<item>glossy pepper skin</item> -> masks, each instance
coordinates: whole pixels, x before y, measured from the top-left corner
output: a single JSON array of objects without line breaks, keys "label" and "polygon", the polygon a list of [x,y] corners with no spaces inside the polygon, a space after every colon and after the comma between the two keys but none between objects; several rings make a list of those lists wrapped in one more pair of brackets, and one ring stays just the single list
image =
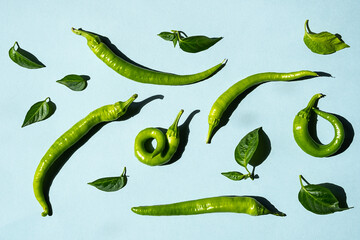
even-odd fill
[{"label": "glossy pepper skin", "polygon": [[102,122],[106,122],[113,121],[125,114],[130,104],[137,98],[137,94],[135,94],[125,102],[117,102],[114,104],[101,107],[95,110],[89,114],[84,118],[78,122],[56,140],[48,150],[43,157],[40,162],[37,168],[34,176],[33,185],[34,193],[37,200],[43,208],[42,216],[47,216],[49,213],[49,207],[44,195],[43,185],[46,174],[54,162],[70,147],[82,138],[92,128],[96,125]]},{"label": "glossy pepper skin", "polygon": [[[162,165],[170,161],[173,156],[177,150],[180,142],[180,137],[178,127],[178,123],[180,118],[184,111],[182,109],[178,114],[173,124],[169,128],[164,136],[162,131],[156,128],[147,128],[139,132],[135,139],[134,149],[135,155],[139,161],[147,165],[151,166],[155,166]],[[146,144],[152,139],[156,139],[156,147],[154,151],[150,153],[146,148]]]},{"label": "glossy pepper skin", "polygon": [[244,213],[253,216],[272,214],[278,216],[287,216],[283,213],[279,212],[272,212],[266,208],[254,198],[250,197],[242,196],[223,196],[217,197],[206,198],[181,202],[170,204],[148,206],[144,206],[134,207],[130,210],[140,215],[162,216],[185,215],[193,215],[209,213],[221,212]]},{"label": "glossy pepper skin", "polygon": [[[298,112],[294,119],[293,126],[293,132],[294,138],[299,147],[305,152],[310,155],[316,157],[326,157],[330,156],[334,154],[339,150],[343,143],[345,138],[345,133],[343,125],[339,119],[335,116],[329,113],[320,110],[314,107],[319,99],[325,96],[325,95],[319,93],[314,95],[308,103],[307,107]],[[321,117],[330,122],[334,129],[334,137],[332,141],[326,145],[316,142],[311,136],[308,129],[308,125],[311,115],[312,114],[316,114]]]},{"label": "glossy pepper skin", "polygon": [[208,117],[208,121],[209,127],[208,134],[206,139],[206,143],[210,143],[212,137],[212,133],[215,128],[219,123],[224,112],[235,99],[246,90],[254,86],[258,85],[262,83],[274,81],[289,81],[298,80],[305,77],[315,77],[319,74],[311,71],[304,70],[300,71],[286,73],[277,73],[271,72],[255,74],[241,80],[236,83],[229,88],[222,94],[218,98],[214,103],[211,109]]},{"label": "glossy pepper skin", "polygon": [[157,71],[152,70],[145,68],[137,66],[116,55],[108,46],[101,41],[100,37],[95,34],[79,29],[72,28],[72,31],[76,34],[83,36],[87,39],[87,44],[97,57],[101,59],[104,63],[121,75],[127,78],[138,82],[151,84],[164,85],[185,85],[195,83],[207,79],[213,75],[223,67],[225,66],[226,62],[225,60],[221,63],[209,69],[202,72],[196,74],[184,75],[179,75]]}]

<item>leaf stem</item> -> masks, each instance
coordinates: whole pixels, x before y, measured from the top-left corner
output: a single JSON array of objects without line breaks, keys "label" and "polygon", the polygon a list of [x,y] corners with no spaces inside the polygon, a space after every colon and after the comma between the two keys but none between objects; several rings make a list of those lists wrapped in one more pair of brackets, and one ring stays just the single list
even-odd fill
[{"label": "leaf stem", "polygon": [[303,188],[304,186],[302,182],[302,180],[304,180],[306,184],[310,185],[310,183],[301,175],[299,175],[300,183]]},{"label": "leaf stem", "polygon": [[308,22],[310,21],[308,20],[307,19],[304,25],[305,31],[306,32],[310,34],[314,33],[310,30]]},{"label": "leaf stem", "polygon": [[126,167],[124,167],[124,169],[121,175],[122,176],[126,176]]}]

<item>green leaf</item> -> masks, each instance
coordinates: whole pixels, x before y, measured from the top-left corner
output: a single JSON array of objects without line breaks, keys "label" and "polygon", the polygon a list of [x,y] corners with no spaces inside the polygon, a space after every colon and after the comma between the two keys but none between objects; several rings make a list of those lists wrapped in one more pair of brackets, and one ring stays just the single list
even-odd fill
[{"label": "green leaf", "polygon": [[215,44],[223,38],[221,37],[215,38],[211,38],[204,36],[192,36],[188,37],[184,32],[175,30],[172,30],[172,32],[162,32],[158,35],[164,39],[168,41],[172,41],[175,48],[178,42],[180,47],[183,51],[191,53],[195,53],[206,50]]},{"label": "green leaf", "polygon": [[[331,190],[323,185],[319,185],[309,184],[300,174],[300,180],[301,188],[298,195],[298,199],[305,209],[312,212],[316,214],[322,214],[320,215],[328,214],[349,209],[348,207],[340,207],[338,198],[335,196]],[[302,178],[308,185],[304,186],[302,182]]]},{"label": "green leaf", "polygon": [[13,46],[10,48],[9,53],[9,57],[16,63],[21,66],[25,68],[32,69],[36,69],[45,67],[45,65],[38,60],[34,55],[27,51],[21,48],[20,47],[18,43],[19,42],[15,42]]},{"label": "green leaf", "polygon": [[235,154],[234,152],[236,162],[247,169],[247,166],[249,162],[253,156],[258,146],[259,142],[259,130],[262,128],[257,128],[249,133],[241,139],[239,143],[235,149]]},{"label": "green leaf", "polygon": [[235,181],[239,181],[243,179],[246,179],[250,177],[249,174],[243,174],[239,172],[235,171],[230,171],[232,172],[225,172],[221,173],[221,174],[230,179]]},{"label": "green leaf", "polygon": [[175,37],[176,39],[176,34],[172,32],[162,32],[157,35],[165,40],[169,41],[173,41],[174,39]]},{"label": "green leaf", "polygon": [[173,40],[173,44],[175,48],[178,42],[178,38],[176,36]]},{"label": "green leaf", "polygon": [[57,82],[66,86],[69,88],[74,91],[80,91],[84,90],[87,86],[87,80],[91,79],[87,76],[82,75],[70,74],[61,79],[56,81]]},{"label": "green leaf", "polygon": [[88,184],[93,186],[102,191],[109,192],[117,191],[124,187],[127,183],[126,168],[125,166],[123,172],[120,177],[109,177],[101,178],[89,183]]},{"label": "green leaf", "polygon": [[215,38],[211,38],[204,36],[189,36],[191,37],[181,38],[179,40],[179,45],[182,50],[186,52],[193,53],[195,53],[203,51],[209,48],[215,44],[223,38],[221,37]]},{"label": "green leaf", "polygon": [[331,54],[342,49],[350,47],[350,46],[345,43],[341,38],[342,37],[338,34],[333,34],[325,31],[319,33],[315,33],[311,31],[308,24],[308,20],[306,20],[305,25],[305,34],[303,40],[306,45],[312,52],[325,55],[327,54]]},{"label": "green leaf", "polygon": [[24,127],[33,123],[38,122],[44,120],[48,118],[54,113],[56,108],[55,104],[51,101],[49,97],[44,100],[45,101],[40,101],[32,105],[30,109],[28,111],[23,122],[22,127]]}]

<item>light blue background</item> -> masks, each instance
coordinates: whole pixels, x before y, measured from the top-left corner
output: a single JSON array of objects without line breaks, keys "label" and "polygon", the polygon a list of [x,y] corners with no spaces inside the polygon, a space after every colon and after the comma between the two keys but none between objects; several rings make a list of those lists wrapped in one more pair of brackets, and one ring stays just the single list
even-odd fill
[{"label": "light blue background", "polygon": [[[204,1],[189,0],[147,1],[2,1],[0,13],[1,44],[0,49],[0,108],[1,114],[0,137],[1,145],[0,186],[1,192],[0,239],[221,239],[354,239],[359,237],[360,165],[358,159],[360,152],[357,132],[360,127],[358,106],[360,88],[358,70],[360,59],[359,41],[360,37],[359,18],[360,2],[353,0],[290,1]],[[50,197],[54,212],[52,217],[41,217],[41,209],[34,197],[32,187],[33,174],[42,156],[55,140],[76,122],[98,107],[129,98],[134,93],[139,94],[137,102],[158,94],[164,95],[164,99],[157,99],[144,106],[139,114],[129,120],[107,124],[75,152],[56,177],[50,189]],[[305,154],[296,144],[292,135],[292,122],[296,113],[305,106],[312,95],[320,92],[328,95],[318,103],[321,109],[343,116],[352,124],[355,134],[353,142],[345,152],[335,157],[320,159]],[[102,63],[87,47],[85,39],[72,33],[70,27],[81,28],[106,36],[125,54],[136,62],[154,69],[181,74],[195,73],[206,69],[228,58],[227,66],[213,77],[195,85],[173,87],[140,84],[122,77]],[[129,210],[133,206],[167,203],[221,195],[258,195],[266,198],[287,216],[283,218],[272,216],[253,217],[242,214],[226,213],[179,217],[147,217],[136,215]],[[242,101],[231,117],[229,123],[218,131],[210,145],[205,144],[208,112],[219,95],[234,83],[252,74],[264,72],[289,72],[303,69],[327,72],[334,78],[324,77],[290,83],[267,83],[258,87]],[[200,110],[191,120],[189,139],[181,159],[169,166],[149,167],[140,163],[133,155],[134,138],[139,131],[147,127],[168,127],[180,109],[185,110],[181,123],[195,110]],[[245,134],[261,125],[272,142],[272,152],[266,161],[257,168],[258,180],[238,182],[230,181],[219,173],[226,171],[244,171],[233,159],[234,148]],[[325,216],[316,215],[304,209],[297,199],[300,173],[312,183],[329,182],[343,187],[347,194],[347,203],[354,209]],[[340,34],[351,47],[331,55],[323,56],[312,53],[303,43],[304,23],[307,18],[313,32],[327,31]],[[189,54],[156,36],[160,32],[172,29],[184,30],[188,35],[221,36],[225,38],[208,50],[197,54]],[[45,121],[21,128],[26,112],[32,104],[50,97],[57,106],[55,114]],[[47,67],[36,70],[23,69],[9,59],[8,50],[17,40],[22,48],[34,53]],[[85,184],[100,177],[120,175],[124,166],[128,168],[129,184],[119,192],[105,193]],[[82,92],[74,92],[55,82],[70,73],[90,75],[88,89]],[[320,139],[328,143],[334,134],[330,125],[319,118],[318,129]]]}]

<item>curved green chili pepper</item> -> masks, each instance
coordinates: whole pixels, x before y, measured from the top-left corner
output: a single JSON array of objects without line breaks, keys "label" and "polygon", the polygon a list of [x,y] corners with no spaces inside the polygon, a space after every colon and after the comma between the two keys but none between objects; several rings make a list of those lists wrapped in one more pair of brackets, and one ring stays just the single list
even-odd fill
[{"label": "curved green chili pepper", "polygon": [[[329,113],[324,112],[314,107],[319,99],[325,96],[325,95],[319,93],[314,95],[311,99],[306,108],[298,112],[294,120],[293,125],[293,132],[296,142],[301,149],[305,152],[312,156],[317,157],[326,157],[331,155],[337,152],[340,148],[343,142],[345,137],[345,133],[343,125],[339,119],[335,116]],[[311,136],[308,129],[308,125],[310,118],[310,115],[314,113],[321,117],[330,122],[334,129],[335,133],[333,140],[329,143],[325,145],[319,143],[314,140]]]},{"label": "curved green chili pepper", "polygon": [[192,215],[209,213],[220,212],[224,212],[243,213],[255,216],[271,214],[278,216],[287,216],[284,213],[277,211],[278,212],[272,211],[267,208],[254,198],[245,196],[224,196],[220,197],[216,197],[206,198],[169,204],[162,205],[144,206],[135,207],[131,208],[132,212],[142,215],[161,216],[184,215]]},{"label": "curved green chili pepper", "polygon": [[34,175],[33,186],[35,196],[38,201],[43,208],[42,216],[47,216],[49,213],[49,207],[44,195],[44,191],[43,186],[45,176],[48,171],[53,163],[70,147],[83,137],[92,128],[99,123],[113,121],[117,119],[121,116],[125,114],[130,104],[137,98],[137,94],[135,94],[125,102],[117,102],[114,104],[101,107],[93,111],[84,118],[78,122],[56,140],[44,155],[39,164]]},{"label": "curved green chili pepper", "polygon": [[87,43],[90,48],[95,54],[99,58],[106,64],[111,68],[121,75],[132,80],[143,83],[163,85],[183,85],[195,83],[201,81],[210,77],[222,68],[226,64],[226,60],[219,64],[209,69],[199,73],[190,75],[179,75],[168,73],[156,71],[140,67],[133,64],[118,56],[105,44],[101,41],[100,37],[96,35],[86,31],[79,29],[72,28],[72,31],[76,34],[83,36],[87,39]]},{"label": "curved green chili pepper", "polygon": [[[162,165],[170,161],[170,160],[176,152],[180,142],[180,137],[178,129],[178,123],[183,111],[182,109],[178,114],[174,122],[167,131],[165,136],[162,131],[156,128],[147,128],[139,132],[135,139],[134,151],[136,156],[138,160],[147,165],[151,166],[155,166]],[[157,144],[155,150],[151,152],[146,149],[147,144],[155,138]]]},{"label": "curved green chili pepper", "polygon": [[225,111],[231,103],[233,101],[242,93],[249,88],[262,83],[272,81],[288,81],[297,80],[301,78],[308,77],[315,77],[319,75],[315,72],[307,71],[296,71],[298,72],[282,73],[275,73],[271,72],[255,74],[248,77],[236,83],[227,90],[216,100],[211,109],[208,118],[209,128],[206,143],[210,143],[212,133],[214,129],[219,123],[222,116]]}]

